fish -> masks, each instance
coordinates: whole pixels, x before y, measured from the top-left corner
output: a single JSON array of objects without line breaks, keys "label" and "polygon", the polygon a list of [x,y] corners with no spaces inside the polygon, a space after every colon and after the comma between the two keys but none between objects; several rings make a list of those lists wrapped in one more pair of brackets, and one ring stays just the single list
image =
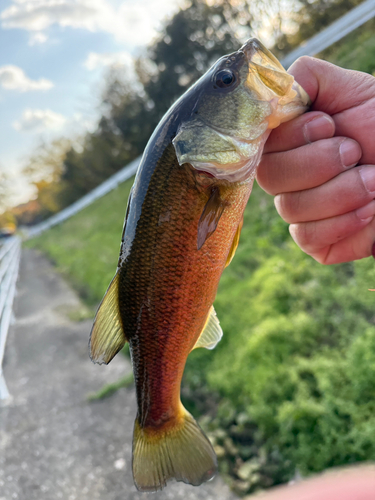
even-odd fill
[{"label": "fish", "polygon": [[285,70],[275,57],[256,39],[251,38],[237,51],[218,60],[165,114],[149,140],[140,163],[128,201],[116,273],[98,309],[90,336],[89,346],[91,359],[96,363],[107,365],[128,341],[134,375],[137,404],[137,414],[134,426],[132,468],[135,485],[139,491],[158,491],[173,479],[197,486],[213,478],[217,470],[217,459],[212,446],[194,418],[183,406],[180,399],[180,386],[187,357],[194,348],[213,349],[223,335],[213,304],[222,272],[233,258],[239,241],[243,216],[266,139],[273,128],[305,111],[309,105],[309,96]]}]

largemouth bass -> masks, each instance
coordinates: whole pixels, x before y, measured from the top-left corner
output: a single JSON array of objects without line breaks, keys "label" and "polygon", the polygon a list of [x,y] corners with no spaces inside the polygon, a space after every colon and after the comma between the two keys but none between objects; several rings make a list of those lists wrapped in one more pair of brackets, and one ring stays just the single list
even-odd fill
[{"label": "largemouth bass", "polygon": [[133,477],[138,490],[151,491],[160,489],[172,478],[197,486],[214,476],[217,466],[216,456],[210,443],[194,419],[183,407],[180,400],[180,386],[186,360],[191,350],[198,347],[213,348],[221,338],[222,332],[213,304],[222,272],[232,259],[238,244],[244,210],[247,203],[265,142],[271,129],[305,111],[309,100],[305,92],[283,68],[274,56],[257,39],[250,39],[240,50],[222,58],[175,103],[162,119],[145,149],[128,202],[117,270],[98,310],[90,337],[90,354],[94,362],[108,364],[125,343],[129,343],[134,374],[138,409],[133,436]]}]

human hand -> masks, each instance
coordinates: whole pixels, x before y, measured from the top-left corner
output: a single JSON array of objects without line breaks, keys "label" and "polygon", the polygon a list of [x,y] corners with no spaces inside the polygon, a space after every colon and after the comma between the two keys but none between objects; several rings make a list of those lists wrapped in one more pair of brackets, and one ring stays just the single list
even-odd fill
[{"label": "human hand", "polygon": [[265,191],[276,196],[275,205],[282,218],[290,223],[290,233],[300,248],[319,262],[325,264],[331,264],[364,258],[370,255],[375,239],[375,78],[367,74],[343,69],[326,62],[303,56],[293,64],[289,71],[308,93],[312,101],[312,111],[283,124],[272,132],[266,144],[263,157],[258,169],[257,181]]},{"label": "human hand", "polygon": [[[260,497],[263,500],[374,500],[375,496],[375,471],[374,467],[368,467],[358,467],[341,469],[321,475],[312,479],[305,480],[293,485],[279,487],[266,493]],[[256,500],[258,495],[246,497],[246,500]]]}]

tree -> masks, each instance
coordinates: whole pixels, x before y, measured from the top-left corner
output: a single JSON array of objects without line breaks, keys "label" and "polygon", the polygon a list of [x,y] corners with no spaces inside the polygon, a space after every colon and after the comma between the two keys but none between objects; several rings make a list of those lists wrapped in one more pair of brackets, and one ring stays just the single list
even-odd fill
[{"label": "tree", "polygon": [[71,146],[71,141],[64,138],[60,138],[48,143],[42,143],[37,147],[29,158],[26,165],[23,170],[23,173],[36,188],[39,211],[35,213],[36,217],[46,217],[59,211],[62,207],[59,201],[59,195],[62,189],[60,180],[64,169],[64,161],[68,150]]},{"label": "tree", "polygon": [[58,198],[62,207],[69,205],[82,196],[93,189],[110,176],[115,173],[127,163],[131,159],[128,154],[124,145],[124,141],[120,134],[114,132],[109,128],[106,120],[102,119],[98,129],[95,133],[87,134],[84,138],[80,150],[72,145],[67,152],[63,161],[63,168],[61,176],[61,189],[58,195]]},{"label": "tree", "polygon": [[238,49],[244,40],[251,35],[251,23],[253,18],[249,8],[249,2],[243,0],[235,2],[224,1],[208,2],[201,0],[191,0],[186,6],[178,11],[166,25],[156,42],[149,47],[144,58],[140,58],[137,65],[138,76],[143,86],[153,113],[159,118],[180,95],[185,91],[219,58]]},{"label": "tree", "polygon": [[0,170],[0,213],[5,211],[8,206],[9,200],[9,181],[8,177],[4,172]]}]

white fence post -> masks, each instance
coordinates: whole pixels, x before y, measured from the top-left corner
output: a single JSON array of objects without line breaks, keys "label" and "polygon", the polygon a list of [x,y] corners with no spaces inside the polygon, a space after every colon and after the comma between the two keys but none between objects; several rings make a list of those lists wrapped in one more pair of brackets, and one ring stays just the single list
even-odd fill
[{"label": "white fence post", "polygon": [[4,377],[2,366],[5,349],[5,345],[12,316],[12,309],[16,288],[16,284],[19,266],[21,250],[21,239],[17,236],[8,239],[0,249],[0,403],[8,398],[9,394]]}]

